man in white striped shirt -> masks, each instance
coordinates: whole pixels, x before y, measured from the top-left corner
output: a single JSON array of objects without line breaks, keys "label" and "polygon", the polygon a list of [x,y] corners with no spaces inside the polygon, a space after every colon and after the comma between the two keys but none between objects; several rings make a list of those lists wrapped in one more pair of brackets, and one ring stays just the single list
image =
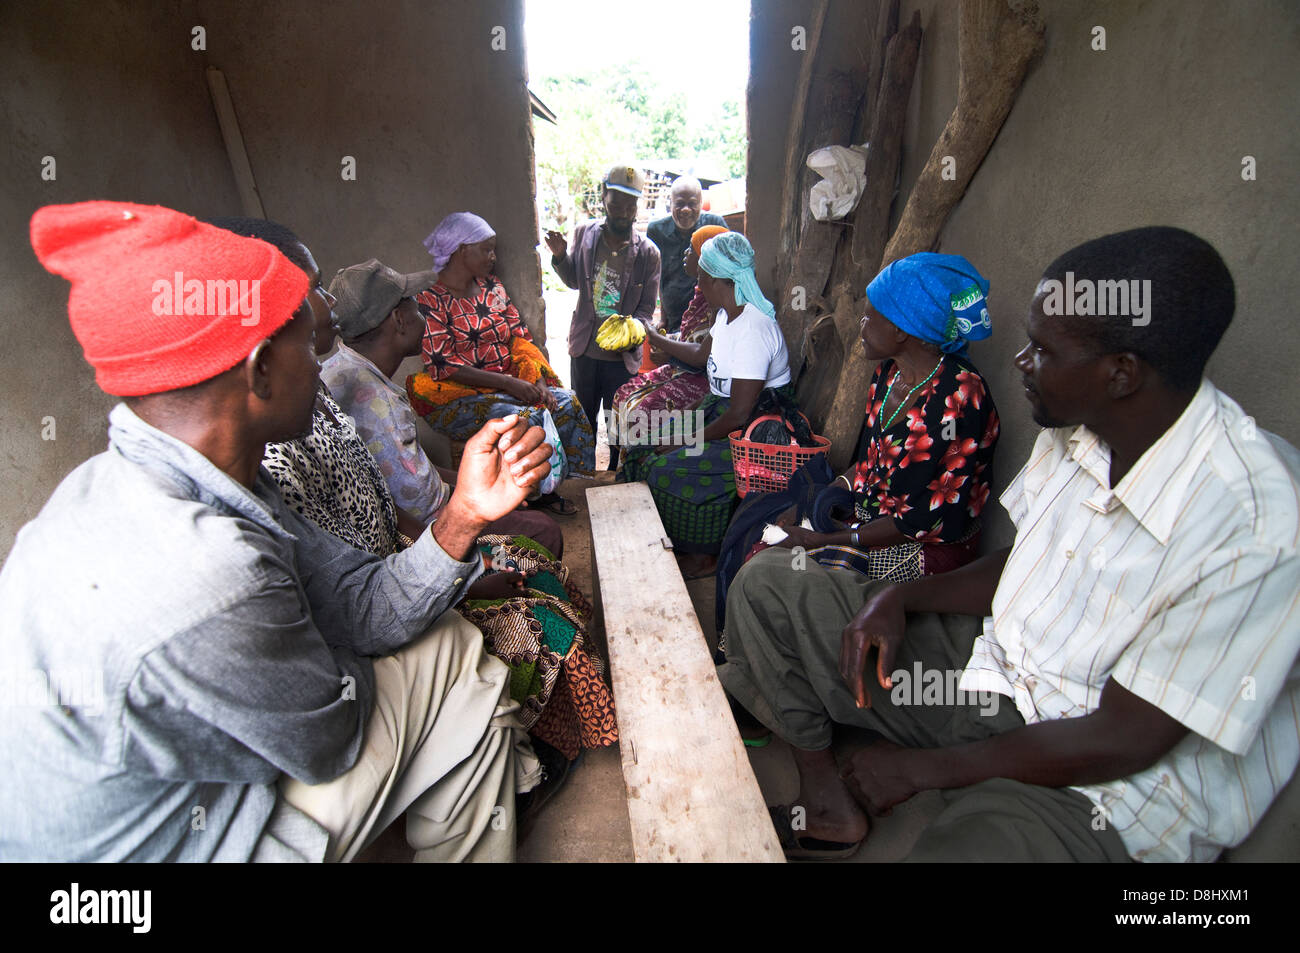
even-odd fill
[{"label": "man in white striped shirt", "polygon": [[[1028,343],[1015,360],[1041,432],[1028,462],[1001,497],[1018,530],[1013,546],[948,574],[899,585],[868,582],[815,566],[792,572],[788,552],[763,552],[738,575],[728,601],[728,662],[719,671],[727,691],[795,748],[806,830],[794,831],[773,811],[791,856],[848,854],[867,832],[867,819],[923,789],[942,788],[949,806],[922,836],[909,859],[1210,860],[1248,835],[1300,762],[1300,452],[1261,429],[1201,374],[1232,316],[1235,295],[1228,270],[1211,246],[1181,229],[1145,228],[1097,239],[1073,249],[1049,266],[1029,308]],[[841,770],[829,748],[833,721],[870,727],[890,739],[855,754]],[[900,681],[934,670],[963,669],[955,696],[898,692]]]}]

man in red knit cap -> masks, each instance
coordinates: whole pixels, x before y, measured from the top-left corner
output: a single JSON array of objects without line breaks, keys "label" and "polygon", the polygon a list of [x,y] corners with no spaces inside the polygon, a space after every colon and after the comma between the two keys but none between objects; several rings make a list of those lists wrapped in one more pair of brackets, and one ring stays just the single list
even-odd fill
[{"label": "man in red knit cap", "polygon": [[292,512],[260,466],[264,444],[296,437],[309,427],[318,378],[306,276],[271,245],[217,229],[165,208],[107,202],[41,208],[32,219],[32,244],[42,265],[70,280],[69,320],[102,389],[125,400],[110,413],[109,449],[73,471],[19,536],[0,578],[0,635],[11,670],[26,673],[28,705],[15,707],[0,726],[0,860],[350,860],[402,813],[418,860],[512,860],[515,794],[535,787],[541,774],[508,697],[508,668],[483,652],[481,634],[449,609],[484,569],[473,544],[484,525],[514,509],[549,471],[542,431],[514,418],[490,421],[467,445],[454,492],[439,519],[412,547],[384,561],[352,548]]}]

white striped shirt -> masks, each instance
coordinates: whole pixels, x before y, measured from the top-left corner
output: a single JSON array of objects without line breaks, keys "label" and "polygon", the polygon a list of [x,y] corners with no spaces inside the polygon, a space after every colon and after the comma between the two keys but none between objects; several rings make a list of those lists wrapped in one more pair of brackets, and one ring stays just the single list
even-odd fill
[{"label": "white striped shirt", "polygon": [[1208,861],[1246,837],[1300,762],[1300,451],[1256,427],[1237,404],[1204,379],[1189,406],[1113,489],[1109,488],[1110,449],[1088,428],[1043,430],[1027,463],[1000,499],[1018,528],[1016,538],[960,688],[993,691],[1012,697],[1027,724],[1095,712],[1109,677],[1186,726],[1191,732],[1151,768],[1121,780],[1078,788],[1119,833],[1136,860]]}]

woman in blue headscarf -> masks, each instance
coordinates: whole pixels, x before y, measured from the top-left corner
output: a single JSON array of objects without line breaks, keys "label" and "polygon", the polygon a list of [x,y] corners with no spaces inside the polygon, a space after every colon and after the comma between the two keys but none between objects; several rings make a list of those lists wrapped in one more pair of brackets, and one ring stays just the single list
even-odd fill
[{"label": "woman in blue headscarf", "polygon": [[[956,568],[978,556],[980,515],[990,493],[991,469],[1000,423],[988,386],[966,355],[967,342],[986,338],[992,333],[986,298],[990,285],[963,256],[922,252],[889,264],[867,287],[868,307],[859,327],[867,358],[879,362],[867,390],[866,417],[855,466],[819,493],[816,479],[793,479],[791,493],[747,497],[726,535],[717,586],[718,630],[723,631],[728,584],[745,560],[764,547],[758,541],[766,521],[780,522],[789,535],[777,545],[802,547],[821,564],[899,582]],[[807,517],[814,529],[792,525]],[[794,489],[803,485],[802,499]]]},{"label": "woman in blue headscarf", "polygon": [[774,319],[774,306],[762,295],[753,271],[754,251],[743,235],[730,231],[707,240],[700,249],[698,289],[718,312],[709,334],[701,343],[685,343],[651,333],[652,345],[693,366],[706,368],[710,390],[689,418],[696,427],[685,434],[660,432],[644,438],[633,430],[635,421],[622,441],[628,448],[621,478],[647,481],[687,579],[710,573],[737,500],[728,436],[748,425],[763,392],[777,390],[787,407],[793,405],[785,341]]}]

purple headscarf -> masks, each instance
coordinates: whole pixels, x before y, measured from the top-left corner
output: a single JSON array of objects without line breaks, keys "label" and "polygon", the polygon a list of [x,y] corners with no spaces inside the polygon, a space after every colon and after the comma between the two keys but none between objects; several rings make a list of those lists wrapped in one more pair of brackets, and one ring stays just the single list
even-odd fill
[{"label": "purple headscarf", "polygon": [[486,240],[496,234],[486,220],[470,212],[460,212],[447,215],[424,241],[424,245],[434,259],[435,270],[439,272],[444,270],[450,258],[462,245],[475,243]]}]

